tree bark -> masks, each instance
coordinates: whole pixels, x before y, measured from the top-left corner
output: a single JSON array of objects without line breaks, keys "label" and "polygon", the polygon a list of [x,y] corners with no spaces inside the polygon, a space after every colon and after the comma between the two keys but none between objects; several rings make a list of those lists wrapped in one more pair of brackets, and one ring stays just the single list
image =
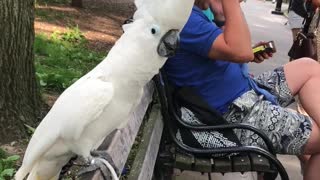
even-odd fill
[{"label": "tree bark", "polygon": [[17,139],[26,137],[27,133],[25,127],[25,123],[34,127],[38,119],[39,108],[40,104],[40,98],[35,75],[33,46],[34,38],[34,0],[0,0],[0,144],[10,142]]},{"label": "tree bark", "polygon": [[83,7],[82,0],[72,0],[71,5],[71,6],[76,7],[82,8]]}]

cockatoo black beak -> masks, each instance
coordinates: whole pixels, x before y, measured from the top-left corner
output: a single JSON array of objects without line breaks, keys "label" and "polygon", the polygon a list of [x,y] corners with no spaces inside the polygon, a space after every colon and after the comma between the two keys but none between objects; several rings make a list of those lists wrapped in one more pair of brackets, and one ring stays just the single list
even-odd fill
[{"label": "cockatoo black beak", "polygon": [[159,55],[163,57],[170,57],[174,56],[179,46],[179,31],[177,30],[170,30],[164,35],[160,41],[159,45],[157,50]]}]

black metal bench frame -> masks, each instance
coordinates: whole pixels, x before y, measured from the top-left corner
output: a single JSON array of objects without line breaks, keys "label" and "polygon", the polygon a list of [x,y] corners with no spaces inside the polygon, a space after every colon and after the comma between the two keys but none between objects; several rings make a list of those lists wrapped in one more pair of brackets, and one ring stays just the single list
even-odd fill
[{"label": "black metal bench frame", "polygon": [[[260,130],[252,126],[245,124],[229,124],[214,126],[191,126],[180,119],[173,105],[173,99],[169,92],[168,83],[164,73],[160,71],[153,79],[155,83],[160,101],[162,114],[165,126],[165,130],[163,134],[161,147],[160,147],[155,172],[156,179],[171,179],[172,169],[188,170],[197,171],[204,173],[218,172],[222,173],[233,172],[242,172],[255,171],[259,173],[264,173],[264,180],[274,180],[279,173],[282,180],[289,180],[288,175],[282,164],[276,157],[276,153],[270,139]],[[230,147],[225,148],[203,149],[191,147],[180,142],[176,137],[176,127],[183,127],[192,130],[212,130],[235,129],[243,129],[252,131],[261,137],[264,141],[267,147],[268,151],[259,147],[250,146]],[[227,156],[223,158],[203,158],[203,154],[207,156],[221,154],[232,154],[235,153],[239,153],[239,155],[231,157]],[[190,164],[186,163],[182,161],[190,161]],[[212,179],[209,174],[209,179]]]}]

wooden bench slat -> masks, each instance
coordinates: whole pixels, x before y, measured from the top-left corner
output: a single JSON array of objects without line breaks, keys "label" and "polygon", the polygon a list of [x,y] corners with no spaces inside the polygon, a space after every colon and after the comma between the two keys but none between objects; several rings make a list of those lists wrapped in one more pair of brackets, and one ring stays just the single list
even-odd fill
[{"label": "wooden bench slat", "polygon": [[214,172],[219,172],[223,173],[232,172],[232,161],[226,157],[227,158],[215,158],[214,161],[214,169],[213,167]]},{"label": "wooden bench slat", "polygon": [[195,162],[194,169],[195,171],[204,172],[212,172],[212,167],[211,160],[209,159],[199,158],[195,158]]},{"label": "wooden bench slat", "polygon": [[161,138],[163,127],[163,123],[159,105],[154,105],[151,112],[149,117],[149,121],[145,124],[145,126],[143,130],[143,135],[141,139],[141,144],[140,144],[133,164],[128,177],[128,180],[148,180],[152,179],[153,171],[157,156]]},{"label": "wooden bench slat", "polygon": [[249,155],[238,155],[240,156],[236,156],[232,157],[232,161],[233,169],[234,172],[242,172],[251,171],[252,167],[251,169],[251,165],[250,158],[247,156]]},{"label": "wooden bench slat", "polygon": [[262,172],[266,171],[270,169],[270,164],[268,160],[268,159],[265,158],[260,155],[252,153],[250,154],[249,155],[250,159],[252,168],[253,171]]},{"label": "wooden bench slat", "polygon": [[193,166],[195,161],[193,156],[190,156],[176,152],[174,167],[178,168],[176,169],[187,170],[193,170]]}]

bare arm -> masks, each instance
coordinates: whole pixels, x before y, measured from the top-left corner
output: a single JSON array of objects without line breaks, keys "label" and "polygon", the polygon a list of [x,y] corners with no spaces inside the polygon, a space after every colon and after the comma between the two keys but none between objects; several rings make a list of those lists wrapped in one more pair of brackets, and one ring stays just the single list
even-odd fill
[{"label": "bare arm", "polygon": [[239,0],[221,0],[224,13],[226,20],[225,28],[223,34],[219,35],[212,45],[211,49],[208,56],[212,59],[219,59],[224,60],[241,63],[246,62],[253,61],[254,57],[251,46],[251,38],[248,26],[246,22],[240,6]]},{"label": "bare arm", "polygon": [[312,4],[316,7],[320,7],[320,0],[312,0]]}]

